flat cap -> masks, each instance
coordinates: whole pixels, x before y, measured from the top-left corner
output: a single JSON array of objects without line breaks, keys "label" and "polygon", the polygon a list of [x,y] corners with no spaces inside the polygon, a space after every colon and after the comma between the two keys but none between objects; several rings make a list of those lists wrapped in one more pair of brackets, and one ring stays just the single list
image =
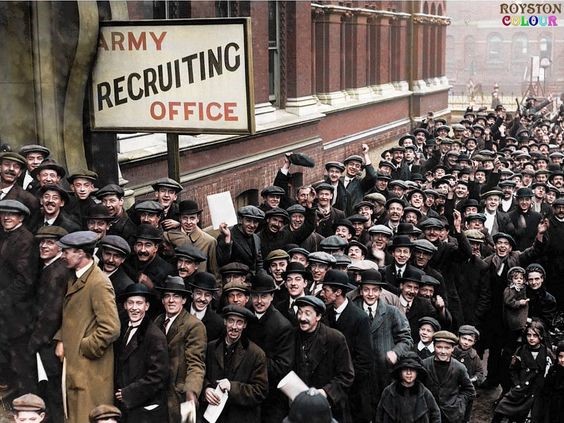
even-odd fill
[{"label": "flat cap", "polygon": [[435,278],[426,274],[423,274],[421,278],[421,285],[429,285],[434,287],[438,287],[440,286],[440,282]]},{"label": "flat cap", "polygon": [[245,276],[249,274],[250,270],[248,266],[242,263],[238,262],[231,262],[219,268],[219,272],[222,276],[232,274],[245,275]]},{"label": "flat cap", "polygon": [[439,342],[446,342],[455,345],[458,343],[458,337],[454,334],[451,332],[445,330],[441,330],[436,332],[435,332],[433,336],[433,341],[434,343]]},{"label": "flat cap", "polygon": [[233,315],[244,318],[248,321],[256,320],[256,316],[249,310],[247,308],[236,305],[226,305],[222,310],[222,315],[225,316]]},{"label": "flat cap", "polygon": [[199,206],[196,201],[192,200],[184,200],[179,203],[179,211],[180,215],[193,215],[198,214],[202,212],[202,210]]},{"label": "flat cap", "polygon": [[517,198],[533,197],[534,196],[533,192],[530,188],[522,187],[517,190],[516,195]]},{"label": "flat cap", "polygon": [[46,158],[50,155],[50,151],[48,148],[41,145],[33,144],[29,144],[22,146],[19,151],[19,154],[25,157],[27,154],[32,153],[38,153],[42,154]]},{"label": "flat cap", "polygon": [[97,191],[95,195],[96,195],[97,198],[103,198],[104,196],[111,195],[115,195],[119,198],[122,198],[124,195],[124,189],[120,186],[116,184],[108,184],[103,187]]},{"label": "flat cap", "polygon": [[295,204],[285,209],[289,216],[290,215],[297,213],[304,215],[305,215],[306,210],[305,207],[304,207],[299,204]]},{"label": "flat cap", "polygon": [[99,247],[105,249],[110,249],[118,252],[126,256],[127,256],[131,253],[131,249],[129,245],[125,239],[120,236],[116,235],[106,235],[101,239],[99,243]]},{"label": "flat cap", "polygon": [[172,189],[179,193],[183,189],[182,185],[173,179],[167,177],[163,177],[163,178],[158,179],[150,186],[152,187],[154,191],[158,191],[159,188],[163,187]]},{"label": "flat cap", "polygon": [[309,156],[303,153],[293,153],[288,155],[287,154],[288,159],[290,162],[292,164],[305,167],[312,168],[315,166],[315,161]]},{"label": "flat cap", "polygon": [[92,423],[96,422],[100,420],[103,420],[111,418],[121,419],[122,414],[120,410],[116,407],[112,405],[106,404],[101,404],[94,408],[89,414],[89,422]]},{"label": "flat cap", "polygon": [[270,252],[264,260],[268,263],[275,260],[288,260],[289,262],[290,257],[288,253],[285,250],[281,249],[275,249]]},{"label": "flat cap", "polygon": [[371,209],[375,208],[374,207],[374,205],[371,201],[365,200],[364,199],[360,201],[353,206],[353,210],[358,211],[362,207],[368,207]]},{"label": "flat cap", "polygon": [[383,194],[379,193],[369,193],[371,194],[367,194],[362,198],[365,200],[376,202],[381,205],[384,205],[386,201],[386,197]]},{"label": "flat cap", "polygon": [[338,266],[343,266],[347,267],[352,263],[352,259],[347,255],[343,254],[334,254],[335,259],[336,261],[335,265]]},{"label": "flat cap", "polygon": [[348,245],[347,241],[337,235],[332,235],[320,241],[319,245],[323,251],[324,250],[331,251],[343,249]]},{"label": "flat cap", "polygon": [[358,155],[351,155],[347,157],[343,162],[345,165],[349,162],[351,161],[355,161],[359,162],[363,167],[365,164],[364,159],[362,156]]},{"label": "flat cap", "polygon": [[58,242],[60,246],[64,249],[68,248],[87,249],[94,249],[98,240],[98,234],[94,232],[90,231],[76,231],[68,234],[61,238]]},{"label": "flat cap", "polygon": [[326,307],[324,303],[321,299],[310,295],[306,295],[308,296],[303,296],[296,299],[294,303],[296,305],[299,307],[302,306],[309,306],[313,307],[316,312],[320,314],[324,314]]},{"label": "flat cap", "polygon": [[151,225],[147,224],[140,224],[137,229],[136,236],[135,234],[136,239],[144,239],[152,241],[157,242],[157,243],[162,241],[162,231],[160,228],[156,228]]},{"label": "flat cap", "polygon": [[305,256],[307,258],[310,253],[309,251],[304,248],[300,247],[293,247],[287,251],[290,256],[290,257],[294,254],[301,254]]},{"label": "flat cap", "polygon": [[96,172],[86,169],[80,169],[78,170],[67,177],[67,180],[71,183],[76,179],[80,179],[78,178],[90,180],[94,182],[96,182],[98,178],[98,174]]},{"label": "flat cap", "polygon": [[425,316],[418,319],[418,326],[420,327],[424,324],[429,324],[435,331],[439,331],[441,330],[441,326],[439,322],[434,318],[429,316]]},{"label": "flat cap", "polygon": [[434,253],[438,250],[436,246],[426,239],[418,239],[414,241],[413,242],[413,246],[416,250],[423,251],[433,254]]},{"label": "flat cap", "polygon": [[371,234],[382,234],[386,235],[391,238],[393,236],[393,232],[392,229],[384,225],[379,224],[381,225],[376,225],[372,226],[368,229],[368,233]]},{"label": "flat cap", "polygon": [[309,254],[308,259],[310,262],[314,262],[323,263],[331,266],[335,264],[336,262],[335,258],[332,255],[322,251],[317,251],[319,252],[314,252]]},{"label": "flat cap", "polygon": [[406,201],[399,197],[391,197],[386,201],[385,206],[386,210],[387,209],[389,208],[391,204],[395,203],[399,204],[403,207],[406,207]]},{"label": "flat cap", "polygon": [[37,177],[38,174],[43,170],[49,169],[50,170],[54,170],[60,178],[64,177],[66,173],[66,170],[54,160],[52,159],[45,159],[40,165],[31,172],[32,176]]},{"label": "flat cap", "polygon": [[363,215],[357,214],[355,214],[350,216],[346,219],[348,220],[352,223],[365,223],[368,221],[368,217]]},{"label": "flat cap", "polygon": [[232,291],[240,291],[246,294],[247,295],[249,295],[249,289],[246,283],[237,281],[232,281],[225,284],[222,291],[224,295],[225,294]]},{"label": "flat cap", "polygon": [[481,198],[484,199],[490,196],[496,196],[503,197],[503,193],[499,187],[493,187],[493,188],[481,194]]},{"label": "flat cap", "polygon": [[285,195],[285,191],[283,188],[276,186],[272,185],[272,186],[265,187],[261,192],[261,197],[265,197],[269,195],[276,195],[281,196]]},{"label": "flat cap", "polygon": [[486,215],[482,213],[471,213],[465,216],[465,221],[468,222],[472,221],[473,220],[480,220],[481,222],[485,222],[486,220]]},{"label": "flat cap", "polygon": [[480,230],[474,229],[463,231],[466,237],[469,241],[478,242],[482,243],[485,242],[485,236]]},{"label": "flat cap", "polygon": [[147,200],[149,201],[143,201],[139,203],[137,203],[134,207],[135,212],[142,212],[155,214],[159,215],[163,213],[164,209],[162,205],[161,204],[157,202],[152,200]]},{"label": "flat cap", "polygon": [[334,231],[340,226],[342,226],[348,228],[350,233],[354,235],[355,229],[350,220],[345,218],[346,219],[339,219],[334,222],[332,226],[332,227]]},{"label": "flat cap", "polygon": [[61,227],[52,225],[54,226],[43,226],[39,229],[35,235],[35,239],[41,240],[42,239],[59,239],[68,234],[67,230]]},{"label": "flat cap", "polygon": [[21,215],[29,216],[30,212],[29,208],[19,201],[10,199],[0,200],[0,212],[5,212],[23,214]]},{"label": "flat cap", "polygon": [[267,219],[273,217],[280,217],[287,221],[289,220],[289,215],[287,211],[283,209],[278,207],[275,207],[265,212],[265,219]]},{"label": "flat cap", "polygon": [[346,247],[345,251],[348,255],[348,253],[351,247],[357,247],[363,252],[364,256],[366,256],[368,252],[366,245],[356,240],[351,240]]},{"label": "flat cap", "polygon": [[239,208],[237,213],[240,217],[244,217],[257,220],[264,220],[265,216],[264,212],[262,210],[255,206],[249,205],[250,206],[246,206]]},{"label": "flat cap", "polygon": [[322,190],[326,190],[331,192],[332,194],[334,191],[334,186],[328,183],[324,182],[317,184],[314,188],[316,192],[318,192]]},{"label": "flat cap", "polygon": [[12,404],[14,411],[35,411],[37,412],[44,411],[46,407],[43,399],[38,396],[34,394],[29,393],[18,397],[13,400]]},{"label": "flat cap", "polygon": [[480,332],[474,326],[470,325],[461,325],[458,330],[459,336],[466,335],[472,335],[479,339],[480,335]]},{"label": "flat cap", "polygon": [[186,258],[192,260],[196,263],[200,263],[207,260],[206,254],[196,247],[189,243],[184,244],[179,246],[174,249],[176,257],[181,258],[179,257]]},{"label": "flat cap", "polygon": [[15,152],[14,152],[8,151],[10,152],[5,152],[0,155],[0,162],[3,160],[10,160],[19,163],[22,167],[26,167],[27,163],[25,158],[21,155]]},{"label": "flat cap", "polygon": [[445,227],[444,223],[440,220],[436,218],[427,218],[427,219],[420,223],[419,225],[424,231],[424,229],[435,228],[443,229]]},{"label": "flat cap", "polygon": [[342,173],[345,169],[345,167],[343,163],[336,161],[330,161],[326,163],[325,164],[325,168],[327,171],[331,168],[335,168],[341,171]]}]

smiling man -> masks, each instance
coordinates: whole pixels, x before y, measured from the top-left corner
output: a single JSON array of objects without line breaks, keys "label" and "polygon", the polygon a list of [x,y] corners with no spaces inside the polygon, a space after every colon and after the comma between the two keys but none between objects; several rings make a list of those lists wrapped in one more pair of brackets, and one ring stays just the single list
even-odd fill
[{"label": "smiling man", "polygon": [[224,327],[222,318],[212,309],[211,305],[214,295],[219,289],[217,285],[215,277],[211,274],[206,272],[197,272],[191,280],[190,285],[192,292],[190,308],[189,312],[203,323],[205,327],[208,340],[211,341],[216,339],[222,335]]},{"label": "smiling man", "polygon": [[150,422],[162,422],[167,420],[165,385],[168,378],[169,362],[166,336],[151,320],[147,315],[150,305],[150,300],[153,296],[148,288],[141,284],[134,284],[128,286],[120,297],[128,318],[127,324],[122,327],[120,337],[116,343],[115,396],[116,402],[122,411],[122,423]]},{"label": "smiling man", "polygon": [[221,415],[222,421],[226,423],[253,422],[261,421],[261,405],[268,393],[267,359],[263,350],[243,335],[248,323],[256,318],[250,310],[236,305],[227,305],[223,310],[226,333],[225,337],[216,339],[208,344],[206,359],[206,372],[204,384],[205,400],[209,405],[218,405],[220,401],[217,389],[228,393],[228,398]]},{"label": "smiling man", "polygon": [[184,309],[189,293],[181,277],[177,276],[168,276],[163,286],[158,288],[161,293],[161,299],[165,312],[155,319],[155,324],[165,332],[167,338],[169,357],[169,373],[170,377],[167,388],[167,397],[169,422],[180,422],[180,404],[186,401],[192,401],[195,405],[202,389],[205,370],[205,351],[207,340],[205,327],[203,323]]},{"label": "smiling man", "polygon": [[26,159],[17,153],[7,152],[2,154],[0,161],[0,200],[7,199],[20,201],[23,204],[32,212],[39,208],[39,201],[35,196],[28,192],[23,190],[23,188],[16,183],[26,165]]},{"label": "smiling man", "polygon": [[64,211],[64,206],[68,203],[69,197],[65,189],[59,185],[43,185],[39,191],[41,209],[35,213],[31,218],[28,226],[34,234],[42,226],[58,226],[62,227],[70,233],[81,229],[79,224],[70,218]]},{"label": "smiling man", "polygon": [[98,245],[100,258],[99,265],[105,274],[109,277],[117,297],[130,285],[134,283],[132,279],[128,276],[122,266],[125,260],[131,254],[131,249],[127,242],[122,238],[116,235],[107,235],[101,239]]}]

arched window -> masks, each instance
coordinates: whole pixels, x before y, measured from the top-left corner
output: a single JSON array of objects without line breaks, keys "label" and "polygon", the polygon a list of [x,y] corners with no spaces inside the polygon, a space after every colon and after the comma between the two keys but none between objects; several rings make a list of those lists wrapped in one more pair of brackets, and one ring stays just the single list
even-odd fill
[{"label": "arched window", "polygon": [[464,55],[464,68],[474,74],[476,64],[475,61],[475,56],[476,42],[474,36],[466,36],[464,39],[463,53]]},{"label": "arched window", "polygon": [[244,206],[251,205],[259,206],[259,194],[257,189],[250,189],[243,192],[236,197],[235,202],[235,206],[236,210]]},{"label": "arched window", "polygon": [[436,10],[434,2],[431,6],[431,15],[435,15],[436,14]]},{"label": "arched window", "polygon": [[437,14],[440,16],[444,15],[443,14],[442,4],[439,4],[437,11]]},{"label": "arched window", "polygon": [[493,63],[503,63],[503,40],[501,36],[497,33],[493,33],[488,36],[487,41],[487,48],[486,57],[488,62]]},{"label": "arched window", "polygon": [[423,12],[424,14],[428,14],[429,12],[429,7],[428,2],[424,2],[423,7]]},{"label": "arched window", "polygon": [[512,41],[512,62],[514,63],[516,62],[521,63],[526,61],[529,56],[528,49],[528,40],[527,36],[523,33],[518,33],[513,36]]}]

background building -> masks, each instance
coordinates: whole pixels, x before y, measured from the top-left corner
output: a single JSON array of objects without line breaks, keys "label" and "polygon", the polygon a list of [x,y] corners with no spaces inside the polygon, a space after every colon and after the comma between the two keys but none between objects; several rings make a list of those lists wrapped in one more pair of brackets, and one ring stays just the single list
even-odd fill
[{"label": "background building", "polygon": [[[445,74],[446,28],[450,21],[445,15],[445,1],[318,1],[193,1],[23,2],[0,3],[0,39],[4,56],[0,68],[0,80],[5,94],[0,100],[0,138],[14,147],[27,143],[41,143],[52,149],[56,158],[72,171],[79,167],[87,166],[99,172],[102,184],[117,178],[119,160],[122,175],[137,196],[150,193],[150,181],[167,174],[167,134],[122,134],[92,133],[88,127],[88,77],[95,57],[99,22],[103,20],[123,20],[220,17],[251,17],[256,123],[257,133],[250,136],[180,135],[180,180],[186,188],[182,195],[205,205],[205,195],[229,190],[238,205],[257,202],[259,189],[271,182],[285,152],[298,151],[311,155],[318,164],[359,152],[361,143],[367,143],[374,149],[396,140],[430,110],[439,115],[448,113],[447,95],[449,87]],[[320,166],[304,175],[295,173],[293,187],[320,179],[323,171]]]},{"label": "background building", "polygon": [[501,19],[507,13],[501,13],[500,6],[503,2],[508,4],[513,2],[487,1],[474,2],[448,1],[448,8],[452,23],[447,30],[446,55],[446,73],[456,95],[465,92],[470,79],[474,85],[480,84],[487,103],[491,98],[493,87],[497,82],[501,94],[512,98],[512,105],[516,96],[520,98],[529,86],[531,71],[531,58],[538,55],[545,69],[545,81],[541,81],[540,86],[547,93],[560,93],[564,80],[564,32],[561,27],[564,23],[564,14],[556,16],[560,26],[550,27],[539,27],[504,26]]}]

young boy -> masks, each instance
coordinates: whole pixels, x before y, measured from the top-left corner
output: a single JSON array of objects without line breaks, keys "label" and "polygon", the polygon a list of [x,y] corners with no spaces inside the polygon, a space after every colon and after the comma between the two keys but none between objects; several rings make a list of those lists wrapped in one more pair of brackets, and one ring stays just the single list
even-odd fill
[{"label": "young boy", "polygon": [[[479,386],[484,380],[484,372],[482,362],[474,347],[475,344],[479,338],[479,332],[473,325],[462,325],[459,329],[459,338],[458,345],[454,347],[453,357],[460,361],[466,368],[471,381],[475,386]],[[470,400],[467,406],[463,422],[468,423],[470,420],[470,416],[472,408],[473,400]]]},{"label": "young boy", "polygon": [[512,267],[508,272],[508,285],[505,289],[503,295],[503,319],[512,341],[516,341],[525,328],[527,321],[529,300],[526,296],[526,271],[521,267]]},{"label": "young boy", "polygon": [[14,422],[17,423],[39,423],[45,420],[45,404],[42,398],[33,394],[25,394],[13,400],[12,407],[14,411]]},{"label": "young boy", "polygon": [[429,357],[434,355],[433,336],[435,332],[441,330],[441,326],[437,320],[431,317],[425,317],[419,318],[419,336],[420,340],[415,347],[416,352],[422,360]]}]

